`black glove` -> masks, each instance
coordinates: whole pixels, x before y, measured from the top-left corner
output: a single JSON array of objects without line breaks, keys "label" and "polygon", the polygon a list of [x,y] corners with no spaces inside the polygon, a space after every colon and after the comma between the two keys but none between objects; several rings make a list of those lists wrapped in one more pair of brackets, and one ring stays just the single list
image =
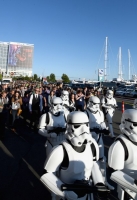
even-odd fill
[{"label": "black glove", "polygon": [[137,186],[137,179],[135,179],[134,182]]},{"label": "black glove", "polygon": [[[78,196],[78,198],[80,198],[86,195],[87,193],[85,191],[79,190],[73,190]],[[76,179],[75,184],[78,184],[80,186],[84,185],[88,185],[88,181],[84,180],[77,180]]]},{"label": "black glove", "polygon": [[[109,200],[109,196],[108,198],[110,191],[104,191],[106,192],[102,191],[103,192],[99,191],[97,192],[95,192],[94,197],[95,195],[95,199],[100,200]],[[107,190],[109,188],[102,183],[98,183],[97,185],[96,183],[96,187],[99,188],[104,186]]]},{"label": "black glove", "polygon": [[103,129],[102,132],[104,135],[109,135],[110,133],[111,132],[107,129]]}]

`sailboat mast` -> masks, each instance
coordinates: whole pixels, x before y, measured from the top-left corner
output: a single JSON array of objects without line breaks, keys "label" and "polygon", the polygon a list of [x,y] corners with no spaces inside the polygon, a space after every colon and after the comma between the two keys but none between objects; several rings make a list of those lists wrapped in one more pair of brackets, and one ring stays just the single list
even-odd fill
[{"label": "sailboat mast", "polygon": [[122,58],[121,47],[119,47],[119,66],[118,77],[121,81],[123,79],[122,76]]},{"label": "sailboat mast", "polygon": [[105,60],[104,73],[104,79],[106,82],[107,78],[107,68],[108,54],[108,37],[106,37],[105,50]]},{"label": "sailboat mast", "polygon": [[130,55],[130,50],[128,48],[128,53],[129,65],[129,82],[130,80],[130,76],[131,78],[130,72],[130,68],[131,64],[130,60],[131,56]]}]

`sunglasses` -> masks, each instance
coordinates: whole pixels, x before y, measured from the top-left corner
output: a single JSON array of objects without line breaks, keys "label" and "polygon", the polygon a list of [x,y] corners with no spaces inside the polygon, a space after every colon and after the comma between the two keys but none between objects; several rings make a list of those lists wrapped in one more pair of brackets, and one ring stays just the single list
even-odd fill
[{"label": "sunglasses", "polygon": [[61,103],[57,104],[53,104],[54,106],[61,105],[63,104]]},{"label": "sunglasses", "polygon": [[95,103],[91,101],[90,101],[93,105],[99,104],[101,103]]}]

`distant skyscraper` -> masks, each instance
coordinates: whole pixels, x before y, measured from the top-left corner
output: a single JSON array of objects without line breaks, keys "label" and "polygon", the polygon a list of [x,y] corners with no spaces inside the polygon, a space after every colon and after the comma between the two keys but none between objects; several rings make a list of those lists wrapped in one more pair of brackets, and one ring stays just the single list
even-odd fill
[{"label": "distant skyscraper", "polygon": [[23,76],[32,76],[32,68],[33,56],[34,46],[33,44],[29,44],[13,42],[0,42],[0,68],[1,72],[5,73],[5,72],[9,75],[18,76],[22,75]]},{"label": "distant skyscraper", "polygon": [[5,73],[7,70],[7,65],[8,53],[8,49],[9,43],[5,42],[0,42],[0,72],[3,73],[1,72]]}]

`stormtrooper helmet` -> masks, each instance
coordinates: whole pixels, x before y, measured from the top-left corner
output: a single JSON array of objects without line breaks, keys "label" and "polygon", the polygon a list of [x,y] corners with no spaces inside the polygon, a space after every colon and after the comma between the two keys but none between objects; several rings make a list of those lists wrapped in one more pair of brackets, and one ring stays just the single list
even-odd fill
[{"label": "stormtrooper helmet", "polygon": [[68,101],[69,99],[69,92],[67,90],[63,90],[61,94],[61,97],[63,101]]},{"label": "stormtrooper helmet", "polygon": [[60,97],[54,97],[52,103],[51,108],[50,106],[50,111],[55,115],[56,115],[60,112],[63,111],[62,100]]},{"label": "stormtrooper helmet", "polygon": [[120,127],[121,132],[128,136],[129,139],[133,142],[137,144],[137,111],[134,109],[129,109],[125,110],[123,114],[121,119],[121,123],[119,127]]},{"label": "stormtrooper helmet", "polygon": [[80,147],[89,143],[91,144],[92,142],[92,137],[90,133],[89,124],[89,120],[87,116],[84,112],[78,111],[74,111],[69,114],[67,118],[67,125],[66,138],[70,141],[73,146]]},{"label": "stormtrooper helmet", "polygon": [[113,91],[111,90],[107,90],[106,97],[110,99],[113,98]]},{"label": "stormtrooper helmet", "polygon": [[91,96],[89,99],[88,103],[87,108],[90,108],[88,109],[92,112],[98,112],[96,111],[100,110],[100,99],[96,96]]}]

